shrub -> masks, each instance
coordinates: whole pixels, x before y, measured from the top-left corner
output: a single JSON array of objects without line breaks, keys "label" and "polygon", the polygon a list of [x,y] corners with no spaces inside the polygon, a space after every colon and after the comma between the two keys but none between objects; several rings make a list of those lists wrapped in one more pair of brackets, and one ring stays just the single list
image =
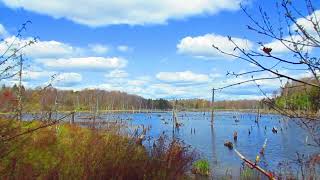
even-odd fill
[{"label": "shrub", "polygon": [[196,161],[193,165],[193,169],[192,170],[194,174],[196,174],[208,176],[210,175],[210,165],[208,161],[206,160],[200,160]]},{"label": "shrub", "polygon": [[[112,131],[99,131],[68,124],[59,124],[43,128],[10,141],[0,144],[0,179],[182,179],[186,177],[195,158],[195,153],[187,146],[177,139],[170,142],[161,136],[154,144],[151,149],[147,149],[143,146],[137,145],[133,139],[126,136],[122,136]],[[1,120],[0,126],[4,126],[8,129],[15,130],[14,134],[20,133],[30,128],[39,126],[41,122],[19,122],[15,121]]]}]

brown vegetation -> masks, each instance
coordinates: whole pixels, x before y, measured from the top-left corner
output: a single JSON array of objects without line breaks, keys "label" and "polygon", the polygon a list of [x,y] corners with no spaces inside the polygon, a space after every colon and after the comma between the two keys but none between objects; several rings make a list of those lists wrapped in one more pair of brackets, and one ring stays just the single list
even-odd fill
[{"label": "brown vegetation", "polygon": [[[178,140],[174,140],[169,143],[163,135],[156,141],[151,149],[135,144],[133,139],[120,135],[113,131],[96,131],[74,125],[63,124],[46,127],[18,138],[7,141],[0,140],[0,179],[33,179],[37,178],[44,179],[182,179],[186,177],[186,173],[190,170],[192,163],[196,158],[195,153],[187,146]],[[34,122],[30,123],[4,120],[0,120],[2,138],[7,135],[6,130],[12,135],[16,133],[20,133],[28,129],[39,126],[40,122]]]}]

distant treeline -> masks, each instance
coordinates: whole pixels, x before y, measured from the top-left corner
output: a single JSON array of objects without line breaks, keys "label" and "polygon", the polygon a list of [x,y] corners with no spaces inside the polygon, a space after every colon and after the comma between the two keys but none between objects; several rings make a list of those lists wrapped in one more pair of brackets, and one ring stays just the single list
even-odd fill
[{"label": "distant treeline", "polygon": [[[118,91],[110,91],[95,89],[85,89],[80,91],[64,90],[60,90],[51,87],[43,89],[44,88],[27,89],[23,87],[21,89],[22,97],[23,111],[27,112],[36,111],[71,111],[75,110],[80,111],[112,110],[134,110],[145,109],[166,110],[170,110],[174,105],[177,109],[184,110],[188,110],[211,109],[211,103],[209,100],[201,99],[181,99],[169,101],[165,99],[147,99],[140,96]],[[18,102],[18,95],[19,89],[17,85],[10,87],[3,86],[0,90],[0,112],[10,112],[16,109]],[[259,107],[259,101],[255,100],[238,100],[234,101],[219,101],[214,103],[215,109],[253,109]]]},{"label": "distant treeline", "polygon": [[[257,107],[263,108],[263,106],[260,102],[259,100],[226,100],[222,101],[218,101],[214,102],[213,107],[216,109],[252,109],[259,108]],[[171,103],[172,103],[179,108],[192,109],[210,109],[211,107],[211,103],[209,100],[199,99],[181,99],[179,100],[171,101]]]},{"label": "distant treeline", "polygon": [[214,103],[215,110],[216,109],[250,109],[265,108],[263,104],[258,100],[229,100],[227,101],[219,101]]},{"label": "distant treeline", "polygon": [[[131,110],[148,109],[169,110],[175,107],[181,110],[193,110],[211,109],[211,103],[209,100],[201,99],[179,99],[169,101],[165,99],[147,99],[140,96],[118,91],[110,91],[95,89],[85,89],[80,91],[64,90],[59,90],[51,87],[43,89],[44,88],[26,89],[22,86],[21,90],[22,96],[23,111],[66,111],[70,111],[74,110],[81,111],[90,111],[103,110]],[[318,88],[302,85],[301,83],[289,82],[281,89],[279,94],[274,96],[274,103],[279,107],[294,110],[306,110],[317,111],[320,107],[320,93]],[[10,112],[16,109],[18,102],[18,95],[19,89],[17,85],[10,87],[3,86],[0,90],[0,112]],[[226,100],[222,101],[217,101],[213,104],[215,109],[255,109],[260,108],[264,109],[269,108],[265,104],[258,100]],[[309,79],[310,83],[315,80]]]},{"label": "distant treeline", "polygon": [[171,101],[172,105],[173,105],[178,109],[206,109],[210,108],[210,101],[202,99],[181,99],[177,100]]},{"label": "distant treeline", "polygon": [[[22,86],[22,95],[23,111],[50,111],[54,110],[63,111],[71,111],[73,110],[84,111],[109,110],[126,110],[149,109],[157,109],[164,110],[171,109],[172,107],[169,101],[164,99],[155,99],[157,100],[148,99],[135,95],[128,94],[123,92],[115,91],[109,91],[94,89],[85,89],[80,91],[64,90],[60,90],[53,88],[47,88],[43,89],[39,88],[33,89],[26,89]],[[7,87],[3,86],[0,90],[0,112],[9,112],[14,110],[17,105],[18,97],[18,88],[15,84],[13,87]]]}]

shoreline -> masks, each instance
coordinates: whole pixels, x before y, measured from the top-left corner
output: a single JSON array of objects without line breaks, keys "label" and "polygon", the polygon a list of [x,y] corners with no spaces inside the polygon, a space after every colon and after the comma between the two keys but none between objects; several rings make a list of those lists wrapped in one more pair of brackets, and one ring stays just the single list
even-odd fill
[{"label": "shoreline", "polygon": [[[139,113],[165,113],[172,112],[172,109],[168,110],[164,110],[156,109],[153,110],[149,109],[142,109],[140,110],[99,110],[96,114],[109,113],[128,113],[132,114]],[[215,112],[231,112],[250,113],[258,113],[258,109],[214,109]],[[211,109],[184,109],[180,110],[177,110],[177,112],[206,112],[211,113]],[[73,113],[71,112],[80,113],[86,113],[94,114],[96,113],[88,110],[75,111],[67,110],[68,111],[63,111],[51,112],[54,113]],[[270,114],[281,115],[280,113],[274,110],[260,109],[259,108],[259,113],[262,114]],[[318,117],[320,116],[316,114],[318,113],[311,112],[306,114],[305,113],[304,111],[298,112],[300,111],[293,111],[297,114],[307,115],[311,117]],[[51,111],[34,111],[32,112],[27,112],[24,114],[36,114],[47,113]],[[3,115],[12,115],[16,113],[14,112],[0,112],[0,116]]]}]

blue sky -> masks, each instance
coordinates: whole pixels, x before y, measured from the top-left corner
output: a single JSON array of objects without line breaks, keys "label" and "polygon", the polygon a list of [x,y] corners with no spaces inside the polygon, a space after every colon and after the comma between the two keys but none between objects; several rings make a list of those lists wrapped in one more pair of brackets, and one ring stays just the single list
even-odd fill
[{"label": "blue sky", "polygon": [[[51,74],[58,74],[53,83],[56,88],[77,90],[85,88],[96,88],[108,90],[117,90],[140,95],[147,98],[210,98],[210,88],[219,87],[240,81],[249,77],[230,78],[225,76],[227,71],[242,72],[254,69],[254,67],[246,62],[221,55],[212,48],[211,44],[215,43],[227,50],[233,49],[228,42],[226,36],[237,38],[237,42],[246,48],[253,49],[260,49],[255,42],[261,40],[261,36],[249,31],[245,26],[251,22],[239,8],[239,3],[243,3],[253,14],[257,13],[257,8],[260,4],[267,10],[274,9],[276,1],[240,0],[225,0],[177,1],[165,0],[159,1],[129,0],[105,1],[93,0],[89,1],[81,0],[54,0],[50,1],[30,0],[0,0],[0,35],[5,39],[10,40],[22,23],[28,20],[32,21],[27,30],[19,40],[23,41],[33,36],[41,37],[39,42],[25,50],[24,54],[28,58],[27,65],[24,69],[24,84],[29,87],[42,86],[48,82]],[[242,99],[246,98],[255,99],[262,97],[257,88],[251,83],[237,87],[228,89],[217,93],[217,99]],[[270,93],[279,88],[279,82],[270,81],[261,83],[266,91]],[[299,76],[305,72],[287,71],[286,73]],[[0,83],[12,84],[16,79],[11,79]],[[264,43],[271,43],[271,39],[263,38]],[[278,50],[280,55],[287,56],[285,51]],[[276,16],[275,11],[270,11],[270,16]],[[296,4],[302,8],[302,4]]]}]

